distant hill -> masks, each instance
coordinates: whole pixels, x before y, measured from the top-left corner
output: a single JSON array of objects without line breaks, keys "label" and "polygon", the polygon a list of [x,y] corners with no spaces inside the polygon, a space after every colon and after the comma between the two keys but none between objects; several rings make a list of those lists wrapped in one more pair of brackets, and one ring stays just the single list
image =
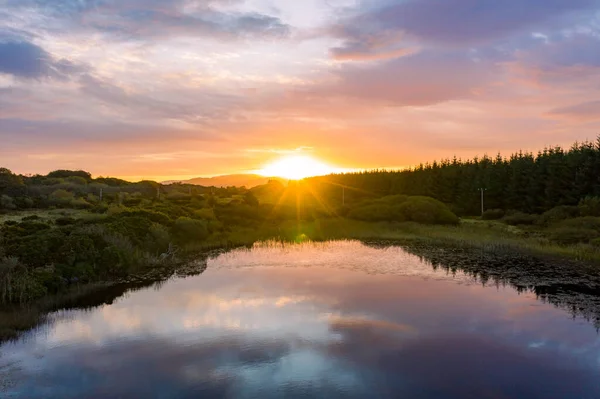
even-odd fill
[{"label": "distant hill", "polygon": [[161,184],[170,184],[177,183],[190,184],[208,187],[229,187],[231,186],[251,188],[267,184],[269,181],[274,180],[284,183],[288,180],[277,177],[266,177],[255,174],[235,174],[233,175],[226,175],[207,178],[196,178],[188,180],[176,181],[166,181]]}]

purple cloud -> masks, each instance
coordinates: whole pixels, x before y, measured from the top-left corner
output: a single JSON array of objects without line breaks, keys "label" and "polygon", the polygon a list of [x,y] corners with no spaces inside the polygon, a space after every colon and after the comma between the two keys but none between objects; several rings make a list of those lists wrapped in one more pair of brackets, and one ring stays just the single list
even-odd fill
[{"label": "purple cloud", "polygon": [[434,104],[454,99],[471,97],[476,89],[489,82],[498,71],[494,64],[475,61],[463,53],[440,54],[431,52],[424,52],[368,66],[347,64],[338,70],[334,72],[335,82],[315,89],[311,93],[315,95],[329,97],[347,97],[370,101],[382,102],[394,106],[421,106]]},{"label": "purple cloud", "polygon": [[600,101],[590,101],[570,106],[557,108],[555,108],[549,112],[550,115],[570,117],[577,119],[588,120],[595,120],[600,119]]},{"label": "purple cloud", "polygon": [[554,40],[550,40],[542,45],[532,49],[529,54],[529,58],[542,67],[555,68],[577,66],[587,66],[600,67],[600,39],[594,35],[584,34],[576,34],[565,37],[561,37]]},{"label": "purple cloud", "polygon": [[[519,33],[568,20],[573,17],[591,18],[590,11],[599,6],[598,0],[503,0],[407,0],[388,2],[340,21],[331,30],[333,35],[343,40],[342,46],[331,49],[334,57],[348,53],[355,54],[359,53],[366,54],[375,53],[384,41],[390,46],[422,44],[465,47],[491,42]],[[396,42],[390,42],[390,38],[396,38]]]},{"label": "purple cloud", "polygon": [[220,38],[257,37],[281,37],[288,34],[290,28],[276,17],[253,12],[228,12],[217,9],[215,5],[230,4],[230,0],[216,0],[193,2],[182,0],[68,0],[61,1],[47,0],[10,0],[8,6],[17,9],[27,8],[54,19],[56,23],[54,27],[50,24],[44,27],[48,30],[62,31],[66,28],[98,31],[110,35],[131,39],[141,40],[175,36],[207,36]]},{"label": "purple cloud", "polygon": [[70,75],[82,71],[84,68],[64,59],[56,60],[42,48],[32,43],[26,41],[11,39],[4,41],[0,40],[0,73],[9,74],[20,78],[31,79],[37,79],[50,77],[59,78],[65,78]]}]

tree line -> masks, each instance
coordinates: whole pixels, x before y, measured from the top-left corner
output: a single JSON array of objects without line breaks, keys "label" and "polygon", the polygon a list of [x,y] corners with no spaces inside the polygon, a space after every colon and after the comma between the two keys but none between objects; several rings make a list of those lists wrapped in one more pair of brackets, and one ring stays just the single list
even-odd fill
[{"label": "tree line", "polygon": [[419,165],[405,170],[395,171],[380,170],[328,176],[309,179],[313,185],[318,185],[323,197],[341,199],[343,195],[345,202],[361,201],[365,198],[389,195],[429,196],[447,204],[458,215],[478,215],[481,211],[480,189],[485,189],[485,209],[511,210],[539,214],[561,205],[576,205],[587,197],[600,197],[600,137],[594,142],[574,143],[567,151],[559,146],[546,148],[536,153],[519,151],[507,157],[500,155],[493,157],[486,156],[464,160],[456,157]]}]

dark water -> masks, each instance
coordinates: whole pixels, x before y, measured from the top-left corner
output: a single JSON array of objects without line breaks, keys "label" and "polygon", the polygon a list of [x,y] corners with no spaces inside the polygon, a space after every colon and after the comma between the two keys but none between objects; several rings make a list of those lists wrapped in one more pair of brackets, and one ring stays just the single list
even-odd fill
[{"label": "dark water", "polygon": [[4,344],[0,349],[0,398],[305,398],[367,397],[388,398],[511,398],[544,399],[559,398],[600,399],[600,339],[593,324],[539,299],[532,292],[519,293],[509,286],[487,286],[460,271],[453,274],[425,263],[397,247],[373,248],[354,241],[280,247],[272,245],[236,251],[209,260],[207,270],[199,276],[171,279],[163,284],[129,293],[106,305],[87,310],[70,310],[54,313],[49,323],[23,337],[19,342]]}]

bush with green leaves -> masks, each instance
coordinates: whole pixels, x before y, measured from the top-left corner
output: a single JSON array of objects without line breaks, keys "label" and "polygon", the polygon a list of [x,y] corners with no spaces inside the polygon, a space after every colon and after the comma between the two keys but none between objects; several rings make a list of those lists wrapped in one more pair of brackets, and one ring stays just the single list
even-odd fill
[{"label": "bush with green leaves", "polygon": [[450,225],[459,223],[459,219],[446,205],[439,201],[429,197],[419,196],[408,197],[406,201],[399,205],[399,209],[407,220],[424,224],[446,224]]},{"label": "bush with green leaves", "polygon": [[348,218],[359,220],[372,222],[387,221],[391,221],[400,222],[411,221],[424,224],[459,224],[459,219],[446,205],[441,202],[429,197],[419,196],[408,197],[404,196],[392,196],[373,201],[366,201],[348,211]]},{"label": "bush with green leaves", "polygon": [[297,207],[281,206],[276,207],[262,206],[255,207],[243,204],[239,205],[233,205],[229,204],[215,207],[214,212],[217,219],[227,226],[234,227],[254,227],[258,226],[264,222],[267,217],[273,220],[283,220],[296,219],[298,215],[298,211]]},{"label": "bush with green leaves", "polygon": [[15,257],[4,257],[0,259],[0,303],[23,303],[31,301],[44,296],[47,292],[47,288],[36,279],[34,274],[29,271],[28,268]]},{"label": "bush with green leaves", "polygon": [[390,221],[403,222],[407,220],[403,213],[398,206],[395,206],[383,203],[371,203],[351,209],[348,213],[348,217],[352,219],[371,222]]},{"label": "bush with green leaves", "polygon": [[588,196],[580,201],[579,208],[581,216],[593,216],[600,217],[600,197],[594,196]]},{"label": "bush with green leaves", "polygon": [[179,203],[184,203],[189,202],[190,198],[191,200],[191,196],[189,193],[185,193],[175,191],[167,194],[167,199],[174,202]]},{"label": "bush with green leaves", "polygon": [[69,204],[71,208],[82,209],[90,209],[94,206],[85,200],[86,199],[80,198],[76,198],[72,200],[71,200]]},{"label": "bush with green leaves", "polygon": [[0,195],[0,209],[9,210],[13,210],[17,208],[17,207],[13,198],[7,195]]},{"label": "bush with green leaves", "polygon": [[27,209],[32,208],[35,206],[35,202],[32,198],[25,196],[20,196],[15,198],[14,199],[15,203],[18,208],[23,209]]},{"label": "bush with green leaves", "polygon": [[146,247],[149,251],[153,253],[158,254],[165,252],[168,248],[171,243],[171,236],[168,228],[162,225],[157,223],[153,223],[149,230],[148,242]]},{"label": "bush with green leaves", "polygon": [[69,206],[74,199],[74,195],[72,192],[62,189],[57,189],[50,194],[49,199],[51,204],[55,205],[64,206]]},{"label": "bush with green leaves", "polygon": [[567,219],[579,217],[580,213],[580,208],[576,206],[568,206],[564,205],[555,207],[548,211],[542,214],[537,221],[537,224],[545,226],[548,226]]},{"label": "bush with green leaves", "polygon": [[168,225],[172,224],[173,220],[168,215],[164,213],[159,211],[137,208],[133,208],[129,209],[124,209],[120,214],[120,216],[136,217],[140,217],[159,224]]},{"label": "bush with green leaves", "polygon": [[502,219],[505,215],[505,211],[501,209],[490,209],[485,211],[482,215],[482,219],[485,220],[497,220]]},{"label": "bush with green leaves", "polygon": [[193,219],[185,217],[181,217],[177,219],[172,227],[172,234],[177,243],[184,244],[203,241],[207,238],[209,234],[208,225],[206,221]]},{"label": "bush with green leaves", "polygon": [[529,214],[521,212],[513,212],[506,215],[503,219],[505,223],[513,226],[526,225],[531,225],[535,224],[538,220],[538,215]]},{"label": "bush with green leaves", "polygon": [[81,176],[70,176],[64,179],[66,180],[66,181],[73,184],[80,185],[87,185],[88,181],[89,180]]},{"label": "bush with green leaves", "polygon": [[77,220],[71,217],[65,216],[61,216],[54,221],[57,226],[66,226],[75,224],[77,221]]},{"label": "bush with green leaves", "polygon": [[259,205],[259,201],[255,195],[250,191],[249,191],[245,193],[243,197],[243,203],[250,206],[257,206]]},{"label": "bush with green leaves", "polygon": [[386,196],[376,200],[376,202],[383,203],[391,205],[398,205],[403,203],[407,201],[410,197],[406,195],[392,195],[390,196]]},{"label": "bush with green leaves", "polygon": [[193,212],[194,218],[205,220],[213,221],[216,220],[216,216],[213,208],[202,208],[202,209],[198,209]]}]

